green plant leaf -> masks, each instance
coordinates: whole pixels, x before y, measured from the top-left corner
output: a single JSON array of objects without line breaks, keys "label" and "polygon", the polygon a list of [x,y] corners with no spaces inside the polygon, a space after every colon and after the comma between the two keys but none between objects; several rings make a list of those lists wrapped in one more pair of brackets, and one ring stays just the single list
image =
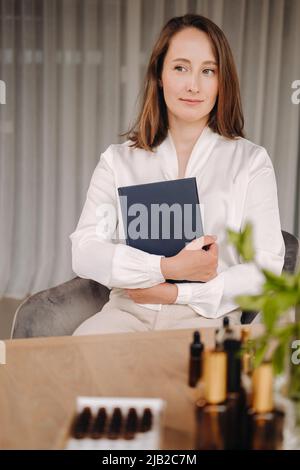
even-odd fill
[{"label": "green plant leaf", "polygon": [[275,294],[274,297],[276,300],[278,311],[280,313],[284,313],[289,309],[295,305],[297,301],[297,292],[293,291],[282,291]]},{"label": "green plant leaf", "polygon": [[228,241],[232,244],[237,248],[238,245],[240,240],[240,233],[238,232],[236,232],[228,228],[227,231],[227,233]]},{"label": "green plant leaf", "polygon": [[[256,368],[261,362],[272,354],[273,369],[276,374],[281,373],[285,365],[285,357],[291,342],[293,338],[300,338],[300,322],[283,326],[278,324],[281,316],[291,308],[300,306],[300,269],[296,275],[284,272],[280,275],[274,273],[257,265],[255,258],[255,254],[252,235],[252,225],[248,221],[241,232],[236,232],[230,229],[227,229],[228,242],[234,245],[241,259],[245,262],[253,262],[264,276],[265,280],[259,295],[243,295],[235,297],[235,301],[243,311],[258,311],[262,312],[262,320],[265,327],[265,333],[257,338],[250,341],[244,348],[255,351],[254,364]],[[290,388],[290,394],[296,396],[295,380]],[[300,365],[294,374],[300,383]],[[274,340],[276,347],[272,350]]]},{"label": "green plant leaf", "polygon": [[264,305],[262,311],[262,315],[263,321],[266,327],[267,331],[271,331],[273,328],[277,320],[278,316],[278,308],[277,299],[273,297],[269,297],[265,299]]},{"label": "green plant leaf", "polygon": [[244,230],[240,232],[236,232],[230,229],[227,229],[227,237],[228,237],[227,241],[235,246],[238,253],[246,263],[254,260],[255,253],[254,251],[252,237],[252,225],[249,223],[247,223],[244,228]]},{"label": "green plant leaf", "polygon": [[284,368],[286,355],[287,349],[287,345],[284,343],[279,343],[273,353],[272,362],[275,375],[276,374],[280,374],[283,372]]},{"label": "green plant leaf", "polygon": [[284,342],[291,341],[291,338],[297,337],[298,335],[298,326],[295,322],[295,324],[289,324],[285,326],[278,327],[273,330],[273,336],[279,340],[279,341]]},{"label": "green plant leaf", "polygon": [[254,366],[255,368],[259,366],[264,359],[264,357],[268,347],[268,344],[265,340],[263,343],[256,347],[258,348],[255,349]]},{"label": "green plant leaf", "polygon": [[264,289],[277,291],[282,289],[291,290],[297,290],[296,285],[297,285],[297,281],[296,276],[284,272],[279,276],[267,270],[263,269],[262,268],[262,273],[264,274],[266,281],[264,285]]},{"label": "green plant leaf", "polygon": [[300,270],[299,272],[296,277],[297,277],[297,289],[298,295],[297,304],[300,304]]},{"label": "green plant leaf", "polygon": [[249,311],[256,310],[260,311],[263,308],[266,298],[268,298],[263,295],[255,295],[251,296],[246,295],[242,296],[238,296],[235,298],[235,302],[239,305],[242,310]]},{"label": "green plant leaf", "polygon": [[252,229],[252,225],[249,223],[247,223],[244,229],[244,230],[241,234],[241,255],[246,262],[249,262],[254,260],[255,254],[253,244]]}]

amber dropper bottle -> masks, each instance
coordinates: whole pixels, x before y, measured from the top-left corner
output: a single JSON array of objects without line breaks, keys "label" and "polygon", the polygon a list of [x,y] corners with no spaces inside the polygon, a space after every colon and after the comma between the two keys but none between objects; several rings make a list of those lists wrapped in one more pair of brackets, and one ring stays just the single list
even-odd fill
[{"label": "amber dropper bottle", "polygon": [[75,438],[76,439],[82,439],[88,437],[89,431],[90,426],[92,421],[92,413],[90,408],[89,407],[85,407],[79,414],[75,416],[72,426],[71,431],[71,436]]},{"label": "amber dropper bottle", "polygon": [[229,317],[225,316],[222,323],[222,327],[216,330],[215,335],[215,349],[218,350],[223,350],[223,344],[225,340],[231,338],[235,338],[235,333],[230,326],[230,322]]},{"label": "amber dropper bottle", "polygon": [[122,427],[122,421],[123,419],[121,409],[118,407],[113,410],[113,411],[108,427],[107,438],[113,440],[118,439],[120,436],[121,431]]},{"label": "amber dropper bottle", "polygon": [[202,373],[202,354],[204,349],[204,345],[201,341],[201,337],[199,332],[195,331],[193,335],[193,341],[190,346],[189,372],[189,387],[196,387],[197,383],[201,377]]},{"label": "amber dropper bottle", "polygon": [[226,353],[222,351],[210,351],[205,354],[204,371],[204,398],[196,401],[196,435],[195,450],[222,450],[226,448],[226,414],[227,410],[226,395],[226,386],[227,360]]},{"label": "amber dropper bottle", "polygon": [[271,363],[263,363],[253,371],[253,387],[252,406],[248,411],[248,420],[247,424],[248,434],[247,444],[249,449],[254,450],[278,450],[282,448],[283,432],[284,414],[281,410],[274,409],[273,398],[273,372]]},{"label": "amber dropper bottle", "polygon": [[97,413],[97,414],[93,422],[92,428],[90,433],[92,439],[99,439],[103,437],[104,436],[105,428],[107,420],[107,413],[105,408],[101,407]]}]

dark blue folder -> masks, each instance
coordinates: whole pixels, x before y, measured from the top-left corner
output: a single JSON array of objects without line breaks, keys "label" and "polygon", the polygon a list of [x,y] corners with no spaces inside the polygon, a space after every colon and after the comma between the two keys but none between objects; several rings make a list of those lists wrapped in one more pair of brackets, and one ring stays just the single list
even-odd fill
[{"label": "dark blue folder", "polygon": [[[203,229],[196,180],[195,177],[128,186],[118,188],[124,228],[127,245],[152,254],[162,255],[167,257],[176,255],[186,244],[203,235]],[[188,282],[177,280],[173,282]]]}]

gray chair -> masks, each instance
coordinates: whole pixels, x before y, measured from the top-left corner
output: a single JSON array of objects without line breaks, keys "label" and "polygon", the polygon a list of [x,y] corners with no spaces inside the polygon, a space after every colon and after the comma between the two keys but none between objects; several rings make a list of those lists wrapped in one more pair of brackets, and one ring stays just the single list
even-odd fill
[{"label": "gray chair", "polygon": [[[42,291],[27,298],[18,308],[15,314],[12,330],[11,338],[18,338],[71,335],[82,322],[96,313],[100,311],[109,298],[109,289],[95,281],[76,277],[76,278],[52,288]],[[292,273],[295,271],[298,258],[299,248],[299,241],[295,236],[283,231],[283,235],[286,248],[285,260],[283,270]],[[242,315],[242,324],[251,323],[258,312],[244,312]]]},{"label": "gray chair", "polygon": [[[299,242],[298,238],[286,231],[282,231],[283,236],[285,244],[285,257],[284,262],[283,271],[293,274],[296,270],[298,266],[299,262]],[[241,319],[241,324],[250,324],[254,319],[259,312],[253,311],[248,311],[243,313]]]}]

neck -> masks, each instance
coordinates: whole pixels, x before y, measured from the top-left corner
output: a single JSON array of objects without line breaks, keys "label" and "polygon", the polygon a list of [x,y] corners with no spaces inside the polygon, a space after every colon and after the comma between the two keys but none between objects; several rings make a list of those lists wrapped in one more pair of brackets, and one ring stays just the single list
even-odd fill
[{"label": "neck", "polygon": [[176,149],[188,150],[193,147],[197,140],[201,134],[204,128],[207,124],[207,121],[203,122],[191,123],[171,122],[169,128],[171,135],[175,145]]}]

